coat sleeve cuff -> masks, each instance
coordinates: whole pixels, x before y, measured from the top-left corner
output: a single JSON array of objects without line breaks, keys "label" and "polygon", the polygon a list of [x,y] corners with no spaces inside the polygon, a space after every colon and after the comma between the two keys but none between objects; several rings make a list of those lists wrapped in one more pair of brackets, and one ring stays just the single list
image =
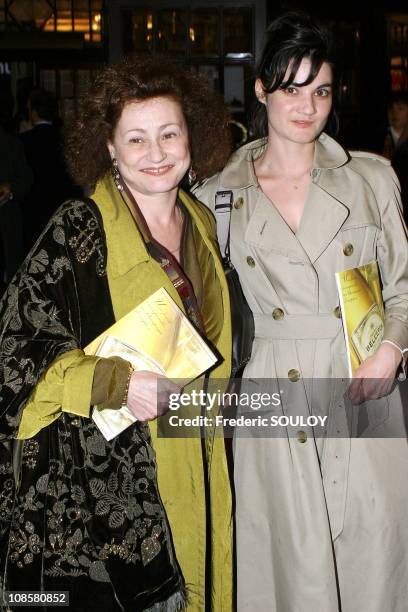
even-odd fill
[{"label": "coat sleeve cuff", "polygon": [[99,409],[109,408],[112,409],[119,409],[122,405],[125,392],[129,376],[129,362],[117,356],[114,356],[106,359],[102,358],[95,367],[91,400],[91,405],[98,405]]},{"label": "coat sleeve cuff", "polygon": [[83,356],[66,369],[64,380],[64,387],[62,403],[62,412],[68,412],[83,417],[90,417],[91,400],[95,367],[101,358],[96,356]]},{"label": "coat sleeve cuff", "polygon": [[[89,416],[90,407],[89,400],[82,392],[92,382],[93,374],[92,369],[95,365],[95,358],[85,357],[81,349],[74,349],[58,357],[43,374],[35,387],[24,408],[17,435],[17,439],[29,439],[43,428],[49,425],[58,418],[62,410],[71,411],[75,414],[83,416]],[[72,393],[67,384],[75,384],[75,389]],[[81,380],[77,382],[75,376],[79,372]],[[84,372],[87,360],[89,372]],[[68,372],[72,381],[68,381]],[[82,364],[81,368],[77,369]]]},{"label": "coat sleeve cuff", "polygon": [[401,320],[394,318],[386,318],[385,325],[385,330],[383,340],[389,341],[399,347],[403,351],[408,348],[408,324],[401,321]]}]

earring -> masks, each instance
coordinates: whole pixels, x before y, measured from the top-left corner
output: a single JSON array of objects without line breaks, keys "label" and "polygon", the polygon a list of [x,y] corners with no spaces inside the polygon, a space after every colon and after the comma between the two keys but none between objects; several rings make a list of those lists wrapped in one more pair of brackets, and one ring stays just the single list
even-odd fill
[{"label": "earring", "polygon": [[116,186],[119,191],[123,191],[123,186],[121,182],[121,177],[116,158],[112,158],[112,173]]},{"label": "earring", "polygon": [[192,166],[190,166],[188,173],[188,180],[190,185],[191,185],[196,181],[197,175]]}]

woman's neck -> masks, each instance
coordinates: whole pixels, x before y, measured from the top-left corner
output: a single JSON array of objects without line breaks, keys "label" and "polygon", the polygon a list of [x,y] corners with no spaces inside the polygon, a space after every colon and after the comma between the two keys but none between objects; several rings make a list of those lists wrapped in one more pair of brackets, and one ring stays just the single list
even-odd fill
[{"label": "woman's neck", "polygon": [[[184,219],[182,210],[177,204],[177,198],[178,190],[177,188],[169,192],[148,195],[129,189],[143,218],[144,223],[146,223],[149,233],[157,242],[168,250],[176,260],[180,262],[181,254],[181,245]],[[133,213],[138,222],[137,214]]]},{"label": "woman's neck", "polygon": [[176,203],[177,203],[178,188],[171,191],[172,192],[159,193],[152,195],[148,195],[130,190],[147,224],[150,228],[155,227],[161,227],[165,228],[174,224],[175,219],[178,219]]},{"label": "woman's neck", "polygon": [[296,177],[310,172],[313,165],[315,146],[315,142],[303,144],[296,143],[288,141],[281,141],[269,137],[266,148],[260,158],[255,161],[255,165],[256,173],[260,175],[268,175],[272,177],[285,177],[289,178]]}]

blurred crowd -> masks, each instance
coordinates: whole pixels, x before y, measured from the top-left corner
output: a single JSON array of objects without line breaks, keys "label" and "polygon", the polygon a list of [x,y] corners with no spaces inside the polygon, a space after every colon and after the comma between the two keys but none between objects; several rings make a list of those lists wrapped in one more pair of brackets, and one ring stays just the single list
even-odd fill
[{"label": "blurred crowd", "polygon": [[25,112],[21,117],[13,117],[13,103],[7,95],[0,96],[0,288],[8,283],[21,263],[24,257],[33,245],[52,214],[64,200],[81,194],[66,172],[63,154],[63,142],[57,110],[57,104],[54,95],[42,89],[33,89],[28,96]]}]

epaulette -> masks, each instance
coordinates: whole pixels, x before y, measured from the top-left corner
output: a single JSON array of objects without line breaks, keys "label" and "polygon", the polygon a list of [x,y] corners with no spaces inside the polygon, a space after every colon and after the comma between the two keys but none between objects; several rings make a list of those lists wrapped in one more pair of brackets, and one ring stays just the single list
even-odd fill
[{"label": "epaulette", "polygon": [[366,158],[375,160],[380,162],[387,166],[390,166],[391,164],[390,160],[384,157],[383,156],[370,151],[352,151],[354,150],[350,151],[349,152],[352,158]]}]

